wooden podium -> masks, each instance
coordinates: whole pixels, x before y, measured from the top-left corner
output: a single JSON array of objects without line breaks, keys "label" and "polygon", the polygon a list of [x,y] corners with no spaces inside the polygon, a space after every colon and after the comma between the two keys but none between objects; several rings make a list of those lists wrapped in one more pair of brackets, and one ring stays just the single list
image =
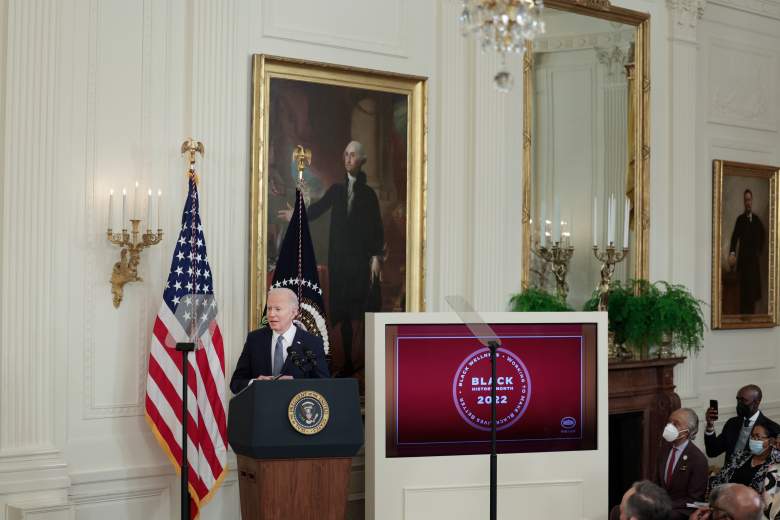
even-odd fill
[{"label": "wooden podium", "polygon": [[[237,456],[242,520],[342,520],[345,516],[352,458],[363,444],[363,429],[357,382],[353,379],[298,379],[300,380],[257,381],[231,400],[229,407],[228,432],[229,441]],[[318,432],[312,432],[320,427],[326,416],[328,421]],[[315,418],[318,410],[322,411],[319,421]]]}]

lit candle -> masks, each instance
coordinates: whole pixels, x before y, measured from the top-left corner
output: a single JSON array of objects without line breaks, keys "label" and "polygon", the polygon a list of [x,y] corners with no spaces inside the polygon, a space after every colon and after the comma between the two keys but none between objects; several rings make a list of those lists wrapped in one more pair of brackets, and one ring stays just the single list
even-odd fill
[{"label": "lit candle", "polygon": [[592,227],[593,239],[593,246],[596,247],[598,246],[597,220],[597,197],[594,196],[593,209]]},{"label": "lit candle", "polygon": [[541,211],[539,217],[540,234],[539,235],[540,245],[544,245],[546,238],[545,217],[546,209],[546,205],[544,201],[542,201],[541,206]]},{"label": "lit candle", "polygon": [[126,189],[123,188],[122,193],[122,220],[121,225],[123,230],[127,229],[126,226],[127,215],[126,210],[127,194]]},{"label": "lit candle", "polygon": [[161,230],[161,221],[160,214],[161,198],[162,192],[159,188],[157,194],[157,228]]},{"label": "lit candle", "polygon": [[151,226],[152,204],[152,190],[148,188],[147,207],[147,231],[150,231],[152,226]]},{"label": "lit candle", "polygon": [[134,197],[134,201],[133,215],[132,219],[138,219],[139,215],[139,207],[140,203],[138,195],[139,182],[137,181],[135,182]]},{"label": "lit candle", "polygon": [[629,198],[625,197],[624,225],[623,249],[628,249],[629,239],[629,225],[630,203]]},{"label": "lit candle", "polygon": [[560,208],[560,200],[556,197],[554,204],[553,229],[553,242],[560,242],[561,236],[561,231]]},{"label": "lit candle", "polygon": [[114,191],[112,188],[109,193],[108,217],[108,229],[111,230],[112,228],[113,206],[113,201]]},{"label": "lit candle", "polygon": [[608,246],[612,245],[614,241],[614,235],[613,237],[614,229],[613,201],[612,195],[609,196],[608,203],[608,223],[607,238]]}]

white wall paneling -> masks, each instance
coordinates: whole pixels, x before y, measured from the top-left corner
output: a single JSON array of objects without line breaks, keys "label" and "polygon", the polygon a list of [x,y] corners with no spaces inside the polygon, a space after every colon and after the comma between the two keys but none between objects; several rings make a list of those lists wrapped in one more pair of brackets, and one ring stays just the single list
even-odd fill
[{"label": "white wall paneling", "polygon": [[[780,83],[780,21],[776,10],[780,4],[773,0],[754,2],[717,0],[708,3],[696,32],[697,55],[696,79],[695,174],[686,177],[683,172],[674,171],[675,184],[680,190],[674,207],[685,213],[684,204],[694,205],[697,209],[685,217],[694,219],[694,227],[687,226],[684,238],[678,230],[669,231],[687,254],[680,255],[675,272],[677,278],[691,280],[696,296],[710,303],[711,249],[712,160],[721,159],[762,164],[780,165],[780,143],[777,87]],[[777,405],[779,392],[778,347],[780,343],[780,329],[771,329],[705,331],[705,350],[695,360],[695,397],[684,401],[702,413],[710,398],[720,399],[722,421],[734,414],[734,397],[738,388],[744,384],[757,383],[764,391],[764,411],[776,419],[780,416]],[[691,77],[675,68],[674,85],[684,85],[682,79]],[[682,137],[684,155],[689,153],[686,135],[674,127],[673,132]],[[671,143],[674,150],[680,138]]]},{"label": "white wall paneling", "polygon": [[[350,1],[315,2],[179,0],[0,0],[0,282],[0,520],[15,518],[175,517],[178,491],[172,471],[141,417],[150,327],[158,307],[186,189],[178,146],[189,134],[205,143],[207,153],[201,165],[201,202],[230,373],[246,333],[251,54],[262,53],[429,77],[429,152],[425,302],[429,310],[443,310],[446,294],[464,294],[481,310],[503,309],[510,293],[519,289],[522,139],[522,70],[519,56],[507,60],[516,82],[510,95],[497,93],[491,81],[501,62],[458,35],[458,2]],[[702,300],[709,301],[711,162],[713,158],[779,164],[780,4],[777,0],[712,0],[699,22],[701,0],[626,0],[617,4],[651,13],[651,278],[686,283]],[[676,370],[684,402],[701,408],[710,397],[729,403],[739,385],[752,381],[763,386],[769,403],[779,403],[778,329],[706,332],[705,351]],[[136,179],[143,188],[163,189],[163,243],[144,252],[139,271],[145,282],[127,285],[121,308],[112,308],[108,280],[119,251],[104,240],[108,189],[131,188]],[[233,471],[221,492],[204,513],[204,518],[236,518],[238,493]],[[424,495],[410,491],[410,504]]]},{"label": "white wall paneling", "polygon": [[62,230],[56,196],[68,181],[60,173],[58,160],[61,115],[57,101],[58,43],[63,5],[36,0],[26,2],[11,1],[2,3],[6,55],[5,68],[2,170],[2,230],[0,234],[1,273],[0,316],[0,517],[11,506],[22,506],[25,492],[37,493],[37,506],[48,507],[63,504],[68,483],[66,463],[59,450],[60,437],[56,425],[65,400],[59,390],[65,382],[65,374],[59,369],[64,351],[63,334],[67,326],[61,298],[64,292],[59,289],[58,255],[63,253]]},{"label": "white wall paneling", "polygon": [[[670,99],[670,130],[669,151],[670,165],[669,170],[672,202],[669,235],[676,261],[671,264],[670,278],[694,290],[694,278],[697,264],[696,245],[690,238],[695,232],[697,205],[689,198],[696,188],[696,176],[689,173],[696,171],[695,139],[697,86],[696,81],[698,50],[696,35],[697,24],[704,11],[704,0],[668,0],[667,5],[669,10],[670,26],[671,64],[672,77],[678,80],[671,82]],[[678,387],[678,393],[684,398],[696,398],[693,363],[689,361],[675,368],[675,381]]]}]

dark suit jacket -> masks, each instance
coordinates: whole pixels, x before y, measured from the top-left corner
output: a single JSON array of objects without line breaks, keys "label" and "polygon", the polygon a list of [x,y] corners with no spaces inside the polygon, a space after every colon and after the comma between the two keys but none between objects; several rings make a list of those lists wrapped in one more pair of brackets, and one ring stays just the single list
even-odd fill
[{"label": "dark suit jacket", "polygon": [[730,241],[730,252],[737,252],[737,243],[739,243],[737,262],[737,269],[740,279],[740,288],[741,302],[748,306],[745,310],[741,308],[740,312],[753,312],[750,308],[754,302],[761,298],[760,256],[763,249],[765,232],[762,224],[758,217],[753,213],[750,222],[743,212],[737,217]]},{"label": "dark suit jacket", "polygon": [[[250,380],[262,375],[272,375],[272,354],[271,343],[273,331],[268,326],[249,332],[243,350],[231,379],[230,386],[232,392],[236,394],[245,388]],[[297,327],[293,341],[293,349],[297,352],[301,359],[305,359],[305,351],[310,350],[314,353],[317,364],[308,374],[297,367],[293,362],[290,355],[288,355],[281,374],[290,375],[295,378],[316,377],[325,378],[330,377],[326,359],[324,353],[323,343],[321,339]],[[308,370],[308,366],[304,365],[304,369]]]},{"label": "dark suit jacket", "polygon": [[[704,439],[707,456],[713,458],[718,456],[722,453],[726,452],[724,466],[728,464],[733,456],[734,448],[742,426],[743,418],[737,416],[729,419],[724,426],[720,435],[705,435]],[[780,432],[780,427],[775,422],[768,418],[760,411],[759,415],[754,425],[763,424],[768,425]]]},{"label": "dark suit jacket", "polygon": [[661,450],[656,463],[653,481],[668,492],[672,501],[673,511],[670,520],[687,519],[694,510],[686,507],[686,503],[704,500],[708,479],[708,462],[706,457],[694,443],[690,441],[680,456],[673,472],[671,481],[668,485],[665,481],[667,465],[667,461],[671,447],[667,442]]},{"label": "dark suit jacket", "polygon": [[379,311],[379,307],[375,292],[378,289],[370,284],[370,260],[372,256],[379,256],[383,254],[384,234],[377,196],[372,188],[366,184],[366,175],[362,171],[357,173],[353,191],[352,211],[347,212],[347,177],[345,173],[344,182],[332,184],[323,197],[306,208],[309,220],[315,220],[330,209],[329,245],[328,256],[329,290],[329,317],[334,324],[346,319],[363,320],[365,312]]}]

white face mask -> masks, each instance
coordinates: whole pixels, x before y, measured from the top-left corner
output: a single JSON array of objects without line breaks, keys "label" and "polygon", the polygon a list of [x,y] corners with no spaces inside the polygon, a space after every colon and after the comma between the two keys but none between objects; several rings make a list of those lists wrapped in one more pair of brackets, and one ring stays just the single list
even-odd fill
[{"label": "white face mask", "polygon": [[665,427],[662,436],[666,441],[671,443],[678,439],[681,433],[688,430],[678,430],[676,426],[672,423],[668,423]]}]

